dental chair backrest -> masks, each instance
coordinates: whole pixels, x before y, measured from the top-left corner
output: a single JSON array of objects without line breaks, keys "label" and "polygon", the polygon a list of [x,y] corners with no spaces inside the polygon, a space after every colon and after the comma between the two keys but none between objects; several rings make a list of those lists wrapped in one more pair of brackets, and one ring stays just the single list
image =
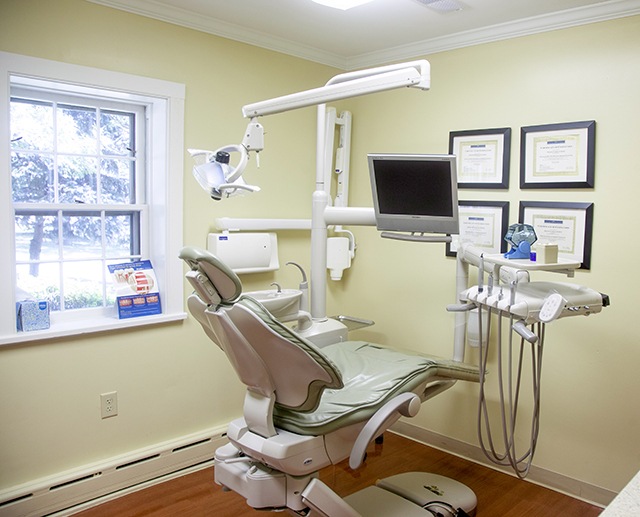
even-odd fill
[{"label": "dental chair backrest", "polygon": [[273,404],[298,411],[312,411],[317,408],[324,388],[342,388],[342,380],[338,370],[327,357],[313,345],[279,322],[258,302],[247,296],[242,296],[242,285],[237,275],[227,266],[211,253],[188,246],[180,251],[180,256],[189,266],[191,270],[186,276],[196,291],[188,298],[188,307],[211,340],[224,351],[241,380],[248,387],[244,415],[251,430],[263,436],[271,436],[275,434],[273,426]]}]

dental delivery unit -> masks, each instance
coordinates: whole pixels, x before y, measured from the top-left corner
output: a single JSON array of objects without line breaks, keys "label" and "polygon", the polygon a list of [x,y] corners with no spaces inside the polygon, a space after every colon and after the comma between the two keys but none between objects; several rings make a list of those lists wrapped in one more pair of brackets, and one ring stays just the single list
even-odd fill
[{"label": "dental delivery unit", "polygon": [[[319,479],[319,470],[347,459],[352,470],[363,465],[367,446],[401,417],[414,417],[424,402],[453,386],[459,380],[475,382],[480,386],[478,433],[482,449],[492,462],[512,467],[520,478],[528,474],[536,446],[539,426],[541,368],[546,325],[562,318],[599,313],[610,301],[605,294],[574,284],[530,280],[532,271],[556,272],[571,276],[580,263],[563,260],[544,264],[487,253],[463,241],[457,249],[455,302],[445,308],[455,314],[453,357],[449,360],[400,351],[379,344],[348,340],[348,330],[374,323],[347,317],[326,317],[327,268],[338,282],[355,252],[355,238],[342,225],[376,226],[383,237],[415,242],[451,242],[450,234],[459,234],[456,164],[454,155],[372,154],[368,156],[374,208],[347,207],[348,179],[342,175],[335,200],[330,197],[333,125],[342,125],[336,170],[341,174],[348,170],[348,130],[350,114],[338,115],[323,103],[401,87],[430,88],[430,64],[423,60],[337,75],[323,87],[245,106],[242,115],[250,119],[242,144],[223,147],[215,151],[193,150],[195,178],[215,201],[260,190],[241,178],[251,152],[257,155],[264,148],[263,129],[257,117],[318,105],[316,188],[313,194],[311,220],[217,220],[217,226],[226,233],[215,253],[192,247],[183,248],[179,256],[190,267],[186,276],[195,291],[188,298],[188,308],[210,339],[224,352],[246,390],[242,417],[229,423],[227,443],[215,452],[215,482],[243,496],[251,507],[262,510],[286,511],[293,515],[330,517],[385,516],[463,517],[476,514],[477,498],[471,489],[452,479],[429,473],[410,472],[392,476],[343,499]],[[310,283],[299,264],[303,279],[300,288],[244,293],[236,269],[217,256],[226,253],[232,230],[289,230],[311,230],[311,260]],[[484,391],[488,351],[494,342],[518,371],[501,384],[502,447],[499,451],[492,437]],[[534,403],[528,451],[516,451],[515,431],[524,357],[528,349],[532,357]],[[479,365],[464,363],[466,344],[479,347]],[[470,286],[469,265],[478,269],[478,285]],[[261,270],[275,270],[280,264],[266,257]],[[241,154],[237,166],[230,165],[232,152]],[[275,248],[275,237],[267,237],[264,245]],[[348,237],[328,237],[330,229]],[[255,270],[251,264],[241,264],[240,270]]]}]

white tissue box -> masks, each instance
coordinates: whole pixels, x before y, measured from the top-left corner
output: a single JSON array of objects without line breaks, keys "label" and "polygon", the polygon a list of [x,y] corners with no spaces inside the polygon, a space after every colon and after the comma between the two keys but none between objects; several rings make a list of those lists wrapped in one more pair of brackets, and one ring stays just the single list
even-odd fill
[{"label": "white tissue box", "polygon": [[16,322],[18,331],[28,331],[49,329],[50,325],[50,311],[48,301],[23,300],[16,303]]}]

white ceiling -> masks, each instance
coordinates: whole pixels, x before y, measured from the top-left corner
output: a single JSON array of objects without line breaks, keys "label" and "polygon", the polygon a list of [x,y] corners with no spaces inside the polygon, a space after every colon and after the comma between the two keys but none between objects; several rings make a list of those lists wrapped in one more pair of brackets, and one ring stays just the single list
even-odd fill
[{"label": "white ceiling", "polygon": [[457,0],[464,8],[460,11],[444,13],[425,6],[423,0],[374,0],[368,4],[345,11],[329,8],[307,0],[88,0],[93,2],[210,33],[347,70],[372,66],[471,45],[626,16],[640,14],[640,0]]}]

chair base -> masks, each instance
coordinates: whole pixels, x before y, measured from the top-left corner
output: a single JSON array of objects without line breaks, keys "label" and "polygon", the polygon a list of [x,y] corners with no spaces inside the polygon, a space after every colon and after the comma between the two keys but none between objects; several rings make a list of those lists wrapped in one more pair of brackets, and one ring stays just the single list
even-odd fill
[{"label": "chair base", "polygon": [[435,474],[416,472],[404,473],[380,480],[376,484],[342,499],[327,486],[316,478],[317,473],[305,476],[292,476],[253,461],[240,453],[233,445],[229,444],[216,450],[215,473],[215,482],[243,496],[251,507],[264,510],[292,510],[300,513],[307,507],[314,509],[310,515],[336,517],[350,516],[393,517],[400,515],[404,517],[458,517],[475,515],[477,500],[472,490],[457,481]]}]

